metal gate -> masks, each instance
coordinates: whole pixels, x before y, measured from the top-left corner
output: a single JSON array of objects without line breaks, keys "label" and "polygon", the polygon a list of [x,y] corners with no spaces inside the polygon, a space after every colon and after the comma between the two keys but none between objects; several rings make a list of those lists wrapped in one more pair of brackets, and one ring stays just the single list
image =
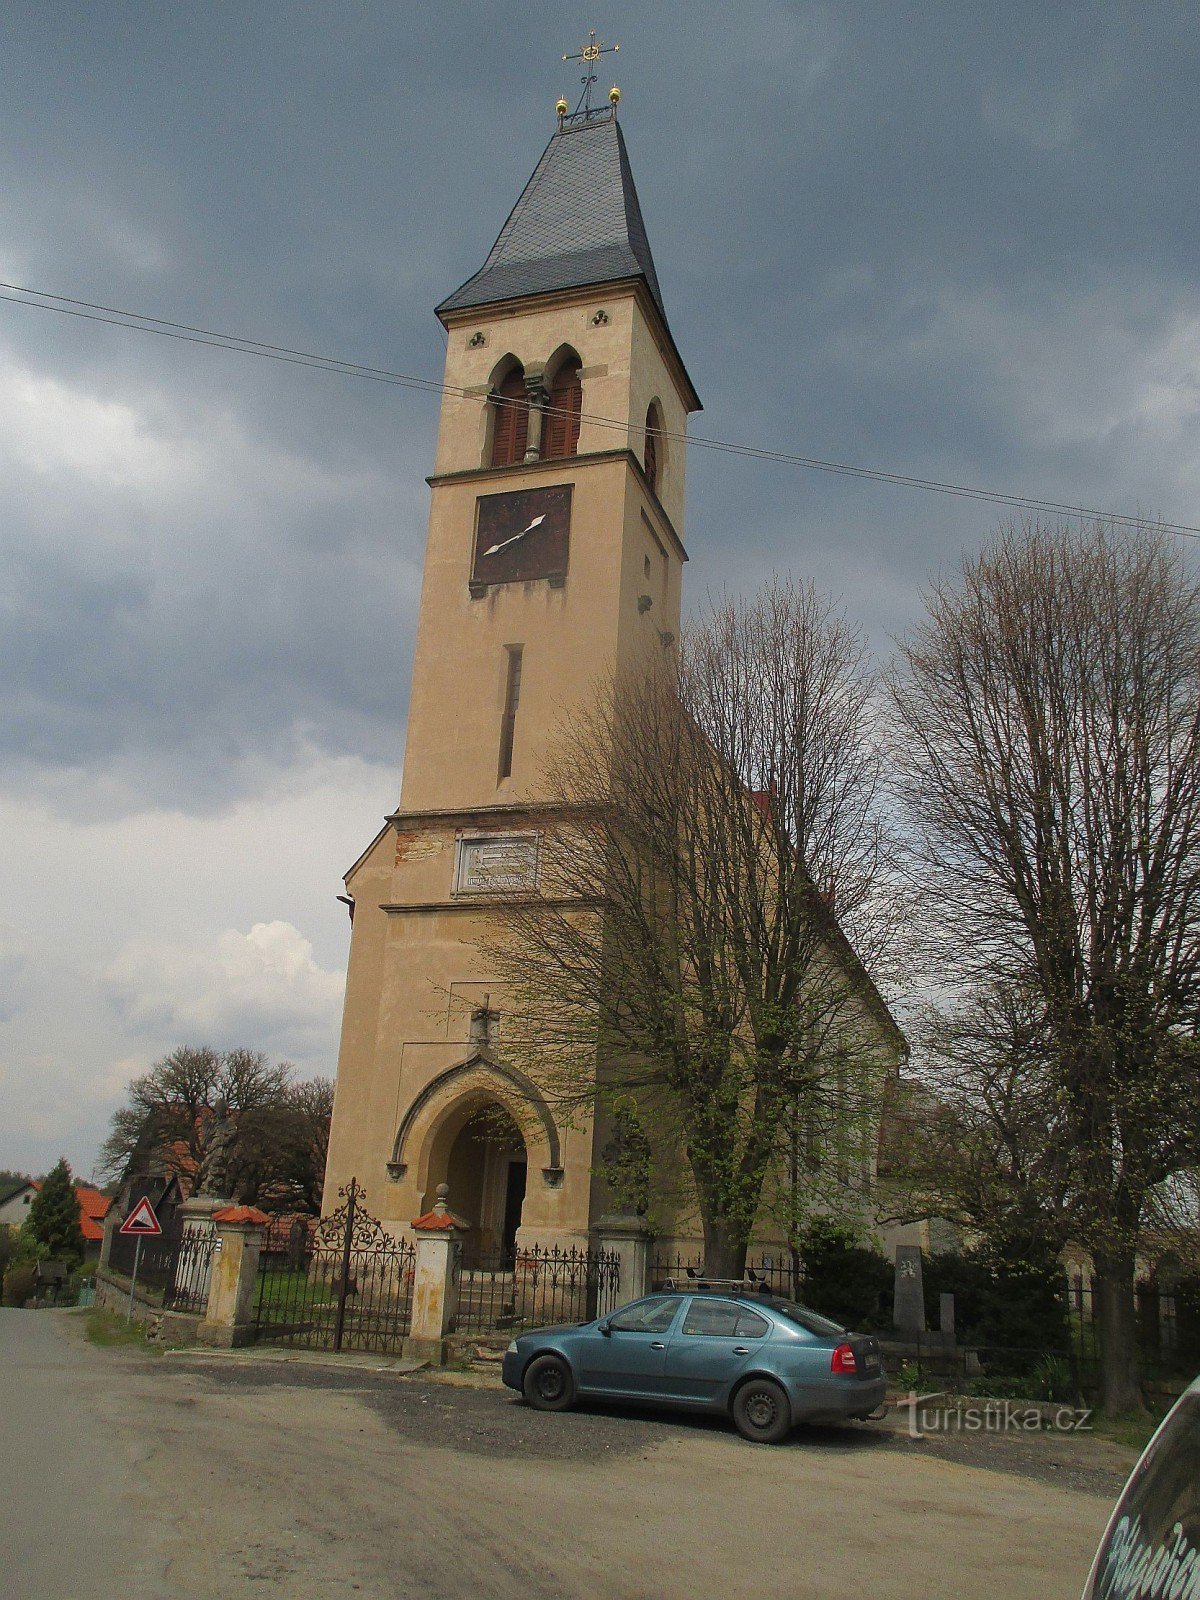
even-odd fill
[{"label": "metal gate", "polygon": [[305,1348],[368,1351],[396,1355],[409,1331],[415,1262],[415,1246],[393,1236],[362,1206],[367,1194],[354,1179],[338,1193],[344,1204],[311,1229],[292,1230],[284,1236],[273,1230],[261,1255],[254,1323],[257,1340]]}]

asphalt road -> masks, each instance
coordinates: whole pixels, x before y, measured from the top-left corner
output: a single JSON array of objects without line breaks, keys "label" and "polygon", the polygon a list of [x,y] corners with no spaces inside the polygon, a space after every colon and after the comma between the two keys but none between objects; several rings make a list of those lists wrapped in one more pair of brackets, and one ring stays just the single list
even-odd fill
[{"label": "asphalt road", "polygon": [[590,1410],[549,1417],[532,1413],[506,1391],[360,1371],[95,1349],[82,1341],[80,1321],[65,1314],[0,1311],[0,1431],[7,1470],[0,1500],[0,1541],[7,1554],[0,1587],[7,1600],[241,1599],[267,1595],[283,1600],[553,1600],[596,1595],[615,1600],[758,1600],[762,1596],[1067,1600],[1077,1595],[1121,1472],[1100,1453],[1081,1469],[1050,1440],[912,1442],[863,1426],[803,1432],[777,1450],[749,1445],[719,1423]]}]

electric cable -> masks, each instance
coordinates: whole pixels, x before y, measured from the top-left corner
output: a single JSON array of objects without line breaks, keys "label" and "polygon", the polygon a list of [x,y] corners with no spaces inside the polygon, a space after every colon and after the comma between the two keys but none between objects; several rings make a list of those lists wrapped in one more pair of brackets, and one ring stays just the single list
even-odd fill
[{"label": "electric cable", "polygon": [[[304,366],[399,387],[502,405],[524,405],[478,390],[206,328],[0,281],[0,300],[189,343],[212,346],[293,365]],[[1117,527],[1137,529],[1152,521],[1154,527],[1179,536],[1200,539],[1200,526],[1056,501],[1030,494],[988,489],[684,432],[657,429],[659,438],[686,446],[890,486],[955,497],[1051,515],[1100,519]],[[629,434],[642,431],[627,421],[580,411],[579,421]],[[545,415],[570,414],[563,408],[545,407]]]}]

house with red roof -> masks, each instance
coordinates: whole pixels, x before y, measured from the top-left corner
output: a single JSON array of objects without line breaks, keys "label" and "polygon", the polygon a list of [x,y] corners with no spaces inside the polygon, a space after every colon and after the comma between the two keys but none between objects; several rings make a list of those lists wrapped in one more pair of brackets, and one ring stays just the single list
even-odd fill
[{"label": "house with red roof", "polygon": [[[77,1183],[74,1188],[79,1208],[80,1225],[88,1255],[97,1253],[103,1238],[103,1221],[113,1202],[92,1185]],[[20,1228],[28,1216],[30,1207],[41,1186],[39,1180],[29,1179],[10,1188],[0,1199],[0,1226],[15,1230]]]},{"label": "house with red roof", "polygon": [[80,1210],[80,1224],[88,1254],[98,1252],[103,1236],[103,1221],[114,1201],[89,1184],[75,1184],[75,1191]]}]

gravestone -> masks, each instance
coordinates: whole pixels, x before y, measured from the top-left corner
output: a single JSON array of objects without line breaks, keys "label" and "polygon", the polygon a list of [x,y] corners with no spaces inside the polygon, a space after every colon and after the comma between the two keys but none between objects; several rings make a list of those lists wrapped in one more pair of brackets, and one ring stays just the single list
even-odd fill
[{"label": "gravestone", "polygon": [[900,1245],[896,1248],[895,1269],[893,1323],[898,1332],[904,1335],[914,1335],[926,1332],[921,1251],[920,1246]]},{"label": "gravestone", "polygon": [[939,1323],[944,1342],[952,1345],[955,1341],[955,1298],[953,1293],[942,1292],[939,1297]]}]

